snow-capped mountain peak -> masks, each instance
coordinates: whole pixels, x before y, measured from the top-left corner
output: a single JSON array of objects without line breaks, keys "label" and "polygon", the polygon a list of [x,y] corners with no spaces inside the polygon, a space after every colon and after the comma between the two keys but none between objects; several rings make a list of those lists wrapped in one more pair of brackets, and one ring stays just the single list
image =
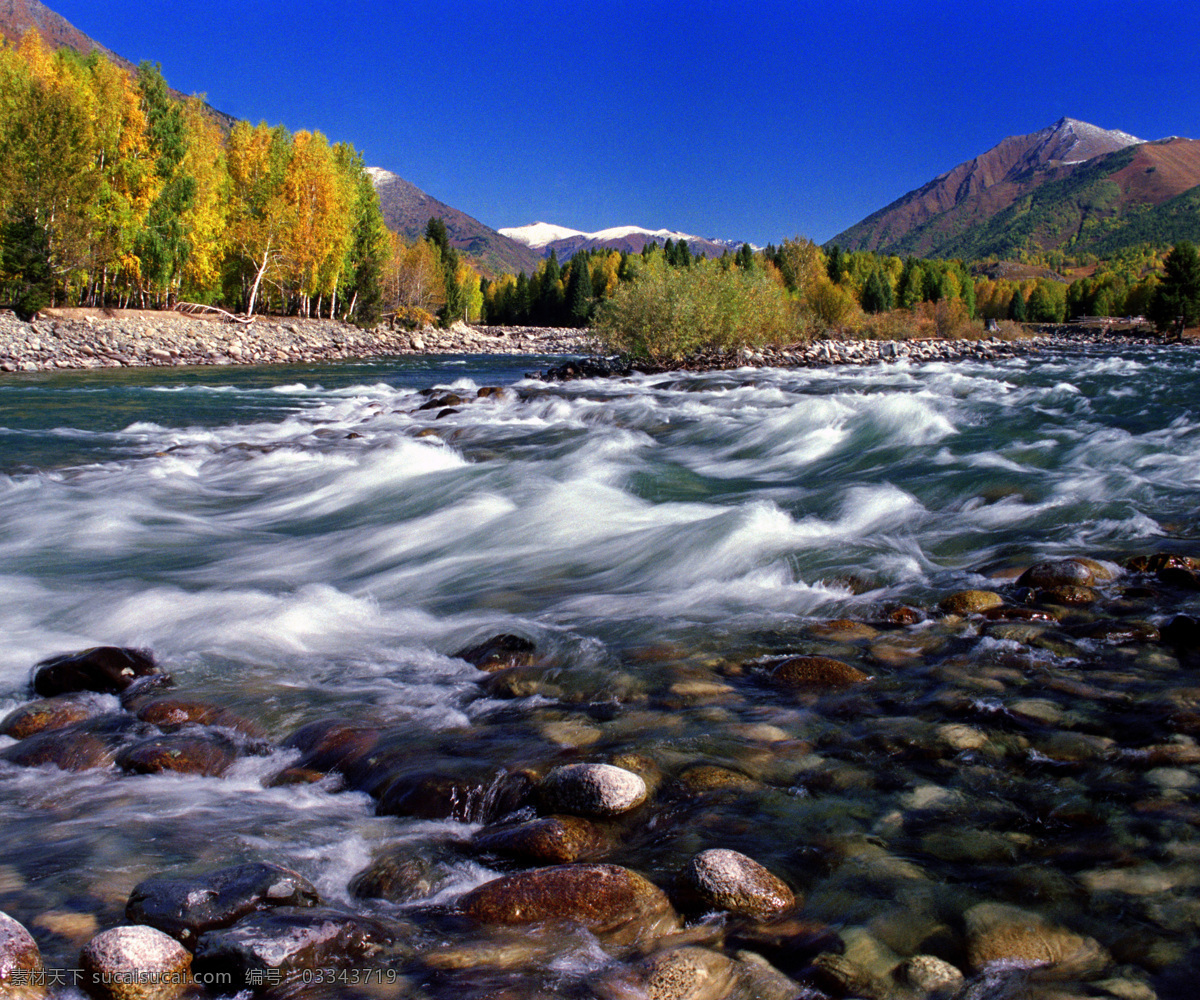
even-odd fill
[{"label": "snow-capped mountain peak", "polygon": [[588,237],[592,235],[566,227],[540,222],[536,222],[525,226],[499,229],[499,233],[535,249],[542,249],[555,241],[577,237]]}]

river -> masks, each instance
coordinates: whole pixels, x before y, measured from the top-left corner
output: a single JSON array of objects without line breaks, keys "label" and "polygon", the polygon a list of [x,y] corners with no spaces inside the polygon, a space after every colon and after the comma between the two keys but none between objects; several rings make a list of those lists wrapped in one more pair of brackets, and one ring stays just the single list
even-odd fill
[{"label": "river", "polygon": [[[735,848],[768,867],[803,897],[797,914],[840,935],[838,949],[878,975],[915,954],[932,953],[965,971],[975,996],[1184,996],[1200,969],[1200,814],[1196,650],[1158,638],[1175,616],[1200,616],[1200,594],[1177,579],[1119,569],[1132,555],[1200,556],[1200,351],[1160,347],[1062,351],[1004,361],[685,373],[552,384],[522,377],[553,359],[469,356],[263,368],[156,369],[6,376],[0,390],[0,716],[28,702],[31,667],[52,654],[104,644],[149,649],[183,696],[204,699],[252,721],[262,733],[220,777],[0,765],[0,908],[32,931],[48,967],[71,968],[90,934],[121,923],[129,890],[144,878],[264,859],[296,869],[333,904],[414,921],[407,948],[382,956],[411,992],[344,990],[339,996],[580,996],[634,959],[594,937],[564,932],[521,958],[469,975],[423,965],[422,953],[456,946],[458,932],[435,912],[515,866],[469,845],[491,814],[471,807],[450,816],[377,815],[377,799],[332,774],[306,785],[271,781],[301,755],[280,745],[301,726],[335,716],[403,735],[410,761],[442,774],[465,762],[486,775],[578,761],[638,761],[658,789],[603,859],[636,870],[667,890],[689,857],[707,847]],[[1019,907],[1098,945],[1104,960],[1056,978],[970,967],[970,911],[989,902]],[[438,873],[424,899],[360,901],[347,888],[355,873],[400,844]],[[829,655],[873,676],[847,692],[782,691],[764,676],[773,656]],[[1113,574],[1077,603],[1019,592],[1013,580],[1031,563],[1086,556]],[[960,590],[999,592],[1009,604],[1044,609],[1057,621],[943,617],[937,603]],[[535,665],[487,675],[452,654],[498,634],[516,634],[536,646]],[[784,968],[812,998],[832,991],[828,977],[804,978],[809,956]],[[466,401],[421,410],[431,386]],[[1108,622],[1146,626],[1132,638],[1096,629]],[[948,745],[948,726],[979,735]],[[744,980],[720,995],[754,997]]]}]

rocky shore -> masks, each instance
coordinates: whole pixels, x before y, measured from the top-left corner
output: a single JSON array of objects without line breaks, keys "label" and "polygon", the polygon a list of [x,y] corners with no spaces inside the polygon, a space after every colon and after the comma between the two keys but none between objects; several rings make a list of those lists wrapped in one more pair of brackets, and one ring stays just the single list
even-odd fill
[{"label": "rocky shore", "polygon": [[303,363],[410,354],[570,354],[589,350],[586,332],[574,329],[469,327],[459,323],[447,330],[362,329],[342,322],[291,317],[259,317],[250,324],[164,312],[87,309],[49,309],[25,324],[10,311],[0,311],[0,373],[116,367]]},{"label": "rocky shore", "polygon": [[[7,310],[0,311],[0,373],[117,367],[308,363],[412,354],[593,354],[597,347],[586,329],[470,326],[459,323],[446,330],[430,328],[412,331],[380,327],[371,331],[333,320],[262,316],[250,323],[230,322],[222,318],[137,310],[47,309],[27,324]],[[1154,342],[1154,337],[1100,324],[1029,327],[1030,337],[1022,339],[877,341],[821,339],[805,344],[709,352],[678,361],[635,363],[591,358],[587,364],[553,368],[546,375],[558,379],[683,369],[710,370],[747,366],[811,367],[900,361],[991,360],[1035,353],[1051,347],[1092,344],[1121,345]]]}]

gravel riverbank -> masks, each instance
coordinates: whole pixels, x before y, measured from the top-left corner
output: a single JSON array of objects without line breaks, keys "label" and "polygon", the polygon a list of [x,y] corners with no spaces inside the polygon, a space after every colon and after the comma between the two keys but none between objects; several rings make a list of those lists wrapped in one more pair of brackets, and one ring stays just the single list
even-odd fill
[{"label": "gravel riverbank", "polygon": [[[0,311],[0,373],[117,367],[303,363],[410,354],[593,354],[597,348],[586,329],[454,326],[447,330],[364,329],[334,320],[263,316],[246,324],[168,312],[85,309],[48,309],[27,324],[7,310]],[[1142,333],[1105,325],[1029,327],[1030,336],[1024,339],[875,341],[819,339],[808,344],[708,352],[675,362],[640,363],[632,367],[621,361],[592,358],[551,369],[546,376],[558,379],[681,369],[708,370],[746,366],[813,367],[907,360],[987,360],[1033,353],[1051,347],[1090,344],[1144,344],[1155,339]]]},{"label": "gravel riverbank", "polygon": [[287,317],[260,317],[248,325],[166,312],[83,309],[51,309],[25,324],[9,311],[0,311],[0,372],[28,372],[58,369],[86,369],[117,367],[301,363],[417,353],[442,354],[568,354],[588,351],[586,332],[575,329],[468,327],[459,323],[447,330],[364,330],[344,322]]}]

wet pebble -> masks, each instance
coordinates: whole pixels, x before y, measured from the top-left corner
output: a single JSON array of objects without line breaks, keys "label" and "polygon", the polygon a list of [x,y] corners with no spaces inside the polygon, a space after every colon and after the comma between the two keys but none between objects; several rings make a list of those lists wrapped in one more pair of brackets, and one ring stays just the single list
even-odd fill
[{"label": "wet pebble", "polygon": [[82,721],[105,712],[108,708],[93,698],[76,695],[63,695],[32,702],[14,709],[0,723],[0,735],[6,735],[18,740],[40,733],[62,728],[73,723]]},{"label": "wet pebble", "polygon": [[510,856],[536,864],[562,864],[598,858],[611,851],[615,845],[612,837],[588,820],[578,816],[550,816],[521,823],[501,829],[483,829],[475,838],[474,845],[482,851]]},{"label": "wet pebble", "polygon": [[746,855],[730,849],[717,848],[703,851],[692,857],[678,876],[677,883],[682,898],[696,905],[760,919],[769,919],[785,915],[797,906],[795,895],[787,884],[763,866]]},{"label": "wet pebble", "polygon": [[543,779],[538,791],[551,810],[586,816],[602,817],[619,815],[638,807],[646,800],[648,792],[645,782],[637,773],[613,765],[598,763],[583,763],[556,767]]},{"label": "wet pebble", "polygon": [[764,665],[770,670],[769,677],[772,683],[781,687],[796,689],[823,689],[847,687],[871,681],[871,677],[862,671],[840,660],[821,656],[795,656]]},{"label": "wet pebble", "polygon": [[186,991],[186,979],[191,967],[192,955],[175,940],[152,926],[134,925],[105,931],[90,940],[80,954],[80,964],[83,974],[83,984],[89,993],[100,1000],[162,1000],[181,995]]}]

